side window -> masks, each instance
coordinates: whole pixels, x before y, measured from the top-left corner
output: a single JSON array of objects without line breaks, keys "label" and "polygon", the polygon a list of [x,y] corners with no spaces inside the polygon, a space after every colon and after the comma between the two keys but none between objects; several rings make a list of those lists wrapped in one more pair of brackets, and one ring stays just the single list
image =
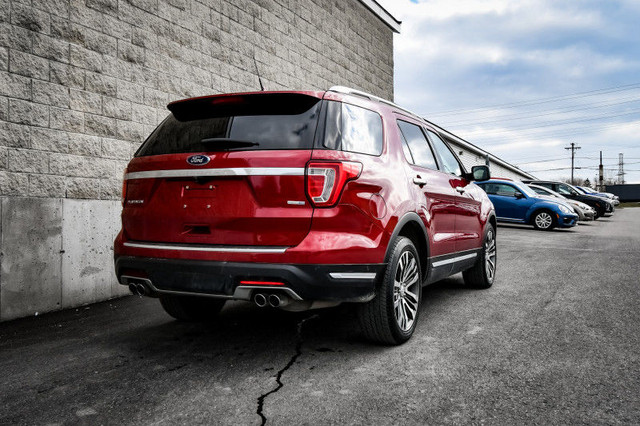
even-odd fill
[{"label": "side window", "polygon": [[411,163],[421,167],[438,170],[434,155],[424,134],[419,126],[404,121],[396,120],[404,140],[403,147],[406,159]]},{"label": "side window", "polygon": [[558,192],[563,195],[571,195],[576,191],[574,191],[569,187],[566,185],[558,185]]},{"label": "side window", "polygon": [[427,130],[429,137],[433,143],[436,150],[440,156],[443,163],[443,168],[445,172],[458,176],[462,176],[462,171],[459,163],[456,157],[442,139],[432,131]]},{"label": "side window", "polygon": [[380,155],[382,152],[382,123],[380,115],[372,111],[355,106],[343,103],[342,106],[342,150],[372,155]]},{"label": "side window", "polygon": [[325,132],[323,144],[325,148],[379,156],[382,152],[383,138],[382,119],[378,113],[359,107],[341,102],[327,101],[327,112],[324,132]]},{"label": "side window", "polygon": [[497,186],[496,195],[511,197],[515,197],[515,192],[516,194],[517,189],[509,185],[503,184],[499,184],[495,186]]}]

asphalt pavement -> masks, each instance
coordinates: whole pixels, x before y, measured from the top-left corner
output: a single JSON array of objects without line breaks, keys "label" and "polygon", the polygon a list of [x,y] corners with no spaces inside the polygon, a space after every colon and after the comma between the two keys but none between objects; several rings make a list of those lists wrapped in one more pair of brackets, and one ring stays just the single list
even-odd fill
[{"label": "asphalt pavement", "polygon": [[81,308],[0,324],[0,424],[114,424],[123,425],[296,424],[640,424],[640,208],[626,208],[609,217],[570,229],[544,232],[523,226],[498,226],[498,270],[495,285],[489,290],[466,290],[459,275],[425,288],[420,321],[413,339],[399,347],[379,347],[361,339],[350,306],[300,313],[288,313],[237,302],[227,304],[216,323],[204,325],[175,322],[163,312],[157,300],[133,296]]}]

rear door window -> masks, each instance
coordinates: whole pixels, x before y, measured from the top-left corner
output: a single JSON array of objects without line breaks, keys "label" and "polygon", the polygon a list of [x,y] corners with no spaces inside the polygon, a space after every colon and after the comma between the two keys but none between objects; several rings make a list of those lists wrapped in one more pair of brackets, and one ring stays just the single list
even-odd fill
[{"label": "rear door window", "polygon": [[237,150],[279,150],[312,149],[321,103],[317,98],[301,95],[285,97],[278,95],[246,95],[218,98],[198,99],[173,107],[172,112],[149,137],[135,156]]},{"label": "rear door window", "polygon": [[403,140],[403,148],[407,161],[418,166],[435,170],[438,169],[433,153],[423,132],[419,126],[401,120],[397,120],[397,123],[400,129]]}]

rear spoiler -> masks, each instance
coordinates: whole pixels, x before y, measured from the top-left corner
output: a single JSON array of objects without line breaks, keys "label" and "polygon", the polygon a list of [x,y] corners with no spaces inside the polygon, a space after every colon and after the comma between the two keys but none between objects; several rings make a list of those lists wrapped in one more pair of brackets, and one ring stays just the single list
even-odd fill
[{"label": "rear spoiler", "polygon": [[210,96],[183,100],[170,103],[167,107],[178,121],[188,121],[209,118],[237,116],[266,115],[297,115],[309,110],[313,105],[321,100],[324,92],[258,92],[254,93],[246,93]]}]

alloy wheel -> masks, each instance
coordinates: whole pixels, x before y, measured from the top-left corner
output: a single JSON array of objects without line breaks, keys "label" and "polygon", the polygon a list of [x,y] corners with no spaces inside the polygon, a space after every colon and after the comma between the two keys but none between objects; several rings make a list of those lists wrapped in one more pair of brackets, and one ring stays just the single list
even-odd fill
[{"label": "alloy wheel", "polygon": [[394,279],[393,302],[395,318],[401,330],[406,332],[412,327],[417,315],[419,304],[419,276],[418,263],[413,253],[406,251],[402,253],[398,263]]},{"label": "alloy wheel", "polygon": [[496,265],[496,243],[494,233],[491,228],[487,233],[485,244],[485,268],[487,279],[492,282],[495,275]]},{"label": "alloy wheel", "polygon": [[553,220],[550,214],[546,212],[541,212],[536,216],[535,221],[536,225],[541,229],[546,229],[550,227],[552,223]]}]

